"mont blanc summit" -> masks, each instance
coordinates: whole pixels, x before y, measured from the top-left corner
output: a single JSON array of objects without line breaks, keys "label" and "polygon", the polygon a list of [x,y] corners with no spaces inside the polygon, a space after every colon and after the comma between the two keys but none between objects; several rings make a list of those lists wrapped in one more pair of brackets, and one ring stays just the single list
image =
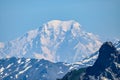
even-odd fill
[{"label": "mont blanc summit", "polygon": [[23,57],[28,58],[32,58],[43,59],[41,58],[54,62],[62,61],[71,63],[73,62],[80,61],[84,58],[87,57],[93,53],[98,50],[101,45],[101,41],[99,40],[98,36],[92,33],[88,32],[85,31],[81,29],[81,25],[77,22],[73,20],[65,21],[56,20],[52,20],[44,24],[38,28],[33,30],[31,30],[24,34],[24,35],[6,43],[1,43],[4,44],[4,47],[1,47],[0,50],[0,58],[16,57],[22,58]]}]

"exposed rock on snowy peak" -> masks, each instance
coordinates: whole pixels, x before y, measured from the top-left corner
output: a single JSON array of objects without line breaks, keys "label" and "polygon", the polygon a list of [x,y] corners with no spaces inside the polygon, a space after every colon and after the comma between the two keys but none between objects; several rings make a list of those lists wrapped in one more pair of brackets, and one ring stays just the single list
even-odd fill
[{"label": "exposed rock on snowy peak", "polygon": [[120,40],[117,40],[114,44],[118,51],[120,51]]},{"label": "exposed rock on snowy peak", "polygon": [[18,57],[33,58],[37,58],[41,59],[43,58],[47,60],[55,62],[59,61],[72,62],[80,61],[86,57],[90,55],[96,51],[97,51],[101,44],[101,42],[97,36],[91,33],[85,31],[81,29],[81,25],[77,22],[72,20],[68,21],[67,21],[54,20],[44,24],[37,29],[29,31],[27,33],[20,37],[14,40],[8,42],[4,44],[4,48],[0,48],[0,52],[1,58],[11,57],[13,56]]}]

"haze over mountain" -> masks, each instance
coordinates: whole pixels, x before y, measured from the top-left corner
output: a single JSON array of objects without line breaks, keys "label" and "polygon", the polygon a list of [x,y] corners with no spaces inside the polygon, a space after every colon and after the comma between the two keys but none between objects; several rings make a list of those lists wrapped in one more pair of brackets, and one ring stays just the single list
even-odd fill
[{"label": "haze over mountain", "polygon": [[67,21],[53,20],[49,22],[44,24],[37,29],[29,31],[22,36],[14,40],[10,41],[6,43],[0,43],[0,57],[3,58],[13,57],[13,56],[17,57],[34,58],[41,59],[43,58],[50,61],[55,62],[59,61],[68,62],[72,63],[73,62],[79,61],[90,55],[96,51],[97,51],[101,44],[101,42],[97,35],[93,34],[89,32],[87,32],[81,29],[81,25],[77,22],[73,20]]}]

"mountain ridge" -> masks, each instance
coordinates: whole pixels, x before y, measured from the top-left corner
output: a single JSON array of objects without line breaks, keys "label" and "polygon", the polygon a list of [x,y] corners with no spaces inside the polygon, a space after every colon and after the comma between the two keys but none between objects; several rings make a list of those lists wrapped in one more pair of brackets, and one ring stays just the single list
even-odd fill
[{"label": "mountain ridge", "polygon": [[60,62],[58,63],[53,63],[49,61],[42,59],[41,60],[39,59],[22,58],[11,57],[13,58],[0,59],[0,80],[56,80],[56,78],[62,78],[65,74],[66,73],[68,72],[71,65],[69,65],[65,63]]}]

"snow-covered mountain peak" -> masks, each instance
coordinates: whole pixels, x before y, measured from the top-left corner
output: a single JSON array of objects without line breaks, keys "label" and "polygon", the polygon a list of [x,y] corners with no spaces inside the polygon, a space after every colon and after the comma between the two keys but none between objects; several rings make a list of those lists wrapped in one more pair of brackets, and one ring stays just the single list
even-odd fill
[{"label": "snow-covered mountain peak", "polygon": [[85,31],[81,29],[81,27],[79,23],[73,20],[65,21],[56,20],[52,20],[44,24],[37,29],[29,31],[27,33],[20,37],[16,39],[5,44],[5,47],[2,49],[0,49],[0,56],[1,54],[2,58],[8,56],[13,57],[11,56],[20,57],[33,58],[37,58],[41,59],[42,58],[51,61],[55,62],[59,61],[72,62],[80,61],[84,58],[90,55],[96,51],[97,51],[101,44],[101,42],[97,36],[92,33],[88,32]]},{"label": "snow-covered mountain peak", "polygon": [[54,27],[57,26],[58,27],[59,25],[63,25],[66,26],[64,25],[68,26],[71,25],[75,23],[78,23],[79,25],[79,23],[73,20],[64,21],[58,20],[52,20],[50,21],[46,24],[51,25]]},{"label": "snow-covered mountain peak", "polygon": [[61,29],[61,30],[66,32],[67,31],[71,29],[72,28],[76,29],[80,28],[80,24],[77,22],[73,20],[65,21],[55,20],[51,20],[53,21],[50,21],[47,23],[43,25],[47,27],[46,28],[50,29],[54,28],[52,29],[57,30]]}]

